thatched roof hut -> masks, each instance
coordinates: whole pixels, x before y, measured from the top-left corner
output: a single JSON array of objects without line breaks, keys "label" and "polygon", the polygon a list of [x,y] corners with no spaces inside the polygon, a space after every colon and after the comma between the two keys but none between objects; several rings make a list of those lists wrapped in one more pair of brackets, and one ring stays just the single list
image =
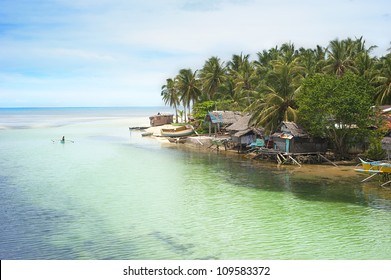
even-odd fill
[{"label": "thatched roof hut", "polygon": [[251,115],[245,115],[245,116],[241,116],[236,122],[226,128],[229,132],[231,136],[233,143],[241,145],[246,145],[250,144],[256,140],[256,138],[263,138],[264,130],[265,129],[260,128],[256,128],[250,124]]},{"label": "thatched roof hut", "polygon": [[289,122],[285,121],[281,123],[278,129],[281,132],[285,134],[288,134],[294,137],[307,138],[309,137],[308,133],[303,130],[304,129],[294,122]]},{"label": "thatched roof hut", "polygon": [[213,125],[215,129],[215,134],[223,128],[225,128],[239,120],[241,118],[241,114],[239,112],[227,111],[214,111],[208,113],[205,118],[205,121],[209,123],[209,134],[211,134],[211,130],[212,126]]},{"label": "thatched roof hut", "polygon": [[229,130],[227,131],[240,131],[245,130],[249,128],[249,122],[251,117],[250,115],[246,115],[244,116],[240,116],[239,119],[225,129]]},{"label": "thatched roof hut", "polygon": [[282,122],[278,128],[277,132],[271,135],[271,137],[274,143],[274,148],[282,152],[289,153],[306,153],[325,152],[327,148],[327,144],[324,139],[314,139],[310,137],[308,133],[303,130],[299,125],[293,122]]}]

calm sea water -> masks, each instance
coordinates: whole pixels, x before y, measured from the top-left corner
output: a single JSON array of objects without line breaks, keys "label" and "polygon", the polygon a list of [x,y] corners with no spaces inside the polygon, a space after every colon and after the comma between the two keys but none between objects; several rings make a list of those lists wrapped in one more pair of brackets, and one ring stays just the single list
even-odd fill
[{"label": "calm sea water", "polygon": [[[274,165],[257,163],[235,156],[181,149],[174,145],[165,145],[153,139],[142,138],[140,132],[127,130],[129,126],[148,125],[148,116],[164,109],[158,108],[57,108],[53,109],[0,109],[0,259],[391,259],[391,191],[372,185],[361,184],[357,178],[339,178],[335,180],[314,173],[309,176],[298,176],[294,169],[277,169]],[[73,142],[62,144],[57,141],[64,135]]]}]

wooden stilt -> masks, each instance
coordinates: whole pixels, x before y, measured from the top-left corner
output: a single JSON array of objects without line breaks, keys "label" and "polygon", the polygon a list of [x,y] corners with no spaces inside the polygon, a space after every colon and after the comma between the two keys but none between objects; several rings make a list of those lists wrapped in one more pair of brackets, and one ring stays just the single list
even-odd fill
[{"label": "wooden stilt", "polygon": [[283,163],[282,162],[279,156],[279,154],[276,154],[276,158],[279,165]]},{"label": "wooden stilt", "polygon": [[286,159],[280,152],[279,154],[281,158],[282,156],[283,161],[286,162],[287,161],[287,157]]},{"label": "wooden stilt", "polygon": [[325,157],[319,153],[318,155],[323,159],[330,163],[336,167],[338,167],[338,165],[337,165]]},{"label": "wooden stilt", "polygon": [[294,158],[289,155],[288,157],[295,163],[301,167],[301,164],[294,159]]},{"label": "wooden stilt", "polygon": [[379,174],[380,173],[376,173],[362,180],[361,182],[365,182],[369,180],[375,176]]},{"label": "wooden stilt", "polygon": [[386,182],[380,185],[382,186],[382,187],[390,183],[391,183],[391,180]]}]

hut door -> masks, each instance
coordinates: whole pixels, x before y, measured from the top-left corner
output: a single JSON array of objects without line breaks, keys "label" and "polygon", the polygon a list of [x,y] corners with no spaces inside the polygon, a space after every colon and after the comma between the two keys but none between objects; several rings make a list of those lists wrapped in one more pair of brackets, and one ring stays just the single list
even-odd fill
[{"label": "hut door", "polygon": [[286,141],[285,146],[285,152],[288,153],[289,153],[290,140],[289,139],[285,139],[285,143]]}]

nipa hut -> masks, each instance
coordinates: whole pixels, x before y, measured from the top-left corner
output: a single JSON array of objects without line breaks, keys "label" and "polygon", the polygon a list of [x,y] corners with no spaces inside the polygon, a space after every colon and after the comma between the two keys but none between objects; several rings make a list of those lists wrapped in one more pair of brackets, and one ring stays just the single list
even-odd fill
[{"label": "nipa hut", "polygon": [[234,123],[240,119],[241,115],[240,113],[231,111],[214,111],[208,113],[205,118],[205,122],[209,122],[209,135],[211,135],[213,126],[215,134],[219,133],[217,132],[222,132],[226,127]]},{"label": "nipa hut", "polygon": [[257,137],[259,139],[263,139],[263,134],[264,130],[260,128],[256,128],[253,126],[249,125],[249,123],[251,116],[249,115],[244,115],[246,116],[241,116],[236,122],[226,128],[230,135],[231,135],[231,139],[234,145],[239,147],[240,149],[244,146],[247,146],[256,141]]},{"label": "nipa hut", "polygon": [[310,137],[300,126],[293,122],[282,122],[275,133],[271,135],[271,137],[274,143],[274,149],[286,153],[311,153],[326,152],[327,148],[327,142],[323,139],[315,139]]}]

